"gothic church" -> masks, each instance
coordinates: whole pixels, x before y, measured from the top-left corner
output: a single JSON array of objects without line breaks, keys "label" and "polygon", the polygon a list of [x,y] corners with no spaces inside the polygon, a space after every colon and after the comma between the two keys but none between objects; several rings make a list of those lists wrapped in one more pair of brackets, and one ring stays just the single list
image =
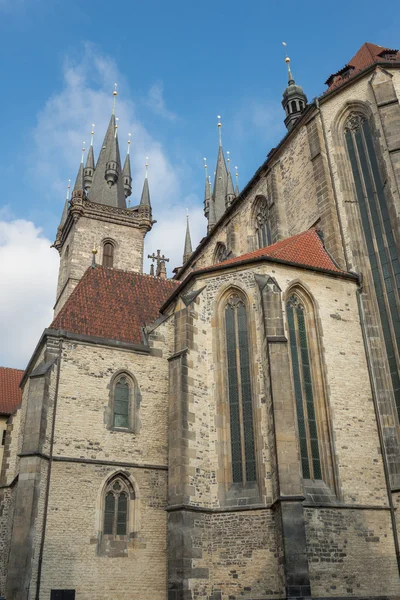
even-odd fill
[{"label": "gothic church", "polygon": [[0,484],[0,593],[8,600],[157,600],[400,599],[400,261],[400,52],[366,42],[344,68],[327,78],[327,91],[310,103],[294,78],[287,58],[289,78],[282,100],[288,132],[240,193],[219,144],[214,185],[206,175],[204,206],[208,233],[193,252],[188,228],[182,263],[171,280],[166,277],[165,256],[153,255],[158,267],[150,276],[143,273],[143,239],[154,224],[147,176],[139,205],[130,207],[131,179],[129,152],[122,167],[114,113],[96,162],[92,145],[63,211],[54,246],[61,256],[54,319],[39,340],[21,380],[22,402],[7,420]]}]

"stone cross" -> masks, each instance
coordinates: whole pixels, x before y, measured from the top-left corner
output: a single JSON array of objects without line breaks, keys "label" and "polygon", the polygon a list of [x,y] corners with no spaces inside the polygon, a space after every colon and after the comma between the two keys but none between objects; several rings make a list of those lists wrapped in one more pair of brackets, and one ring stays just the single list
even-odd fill
[{"label": "stone cross", "polygon": [[[153,262],[156,261],[156,275],[157,277],[166,278],[166,273],[165,262],[169,262],[169,258],[166,258],[163,254],[162,257],[159,248],[156,255],[154,252],[152,255],[148,255],[148,259],[149,257]],[[151,271],[155,272],[153,270],[153,269]]]}]

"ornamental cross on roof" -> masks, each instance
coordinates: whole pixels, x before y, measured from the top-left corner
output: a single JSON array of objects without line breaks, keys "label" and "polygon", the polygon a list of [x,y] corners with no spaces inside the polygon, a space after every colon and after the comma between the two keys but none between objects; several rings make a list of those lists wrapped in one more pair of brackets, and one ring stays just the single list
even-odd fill
[{"label": "ornamental cross on roof", "polygon": [[152,255],[148,255],[148,256],[151,260],[156,262],[156,276],[166,278],[166,273],[165,262],[169,262],[170,259],[165,257],[163,254],[161,257],[161,252],[158,248],[157,253],[157,254],[153,253]]}]

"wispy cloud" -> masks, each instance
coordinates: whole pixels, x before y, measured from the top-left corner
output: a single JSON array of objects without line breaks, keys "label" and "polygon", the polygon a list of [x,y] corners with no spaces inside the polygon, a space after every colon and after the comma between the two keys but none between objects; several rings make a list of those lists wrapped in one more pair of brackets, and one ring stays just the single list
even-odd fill
[{"label": "wispy cloud", "polygon": [[157,114],[163,118],[172,121],[177,119],[177,115],[171,111],[166,108],[163,92],[164,92],[164,87],[163,82],[157,80],[151,87],[148,93],[147,103],[150,108]]}]

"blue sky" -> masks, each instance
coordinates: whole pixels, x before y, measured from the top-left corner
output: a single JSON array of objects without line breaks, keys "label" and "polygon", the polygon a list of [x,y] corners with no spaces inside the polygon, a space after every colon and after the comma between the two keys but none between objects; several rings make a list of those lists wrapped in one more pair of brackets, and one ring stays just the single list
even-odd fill
[{"label": "blue sky", "polygon": [[[375,1],[300,2],[271,0],[193,1],[132,0],[124,2],[63,0],[0,0],[0,41],[2,56],[1,134],[2,194],[0,202],[0,275],[8,291],[0,304],[0,322],[21,322],[21,336],[14,336],[14,350],[0,346],[0,363],[23,367],[42,328],[50,322],[57,267],[57,253],[49,248],[60,217],[68,178],[76,176],[83,140],[89,145],[91,122],[96,124],[95,149],[100,145],[111,110],[113,83],[118,82],[117,112],[121,150],[125,150],[128,131],[132,133],[134,180],[133,204],[140,197],[146,154],[150,162],[149,177],[154,217],[159,221],[150,234],[147,247],[150,252],[160,247],[175,266],[180,260],[184,242],[185,208],[189,207],[194,243],[205,234],[206,222],[202,215],[204,180],[203,157],[207,157],[212,175],[217,154],[217,114],[222,115],[224,149],[231,151],[232,165],[238,164],[241,188],[285,133],[281,97],[287,81],[282,42],[286,40],[296,82],[302,85],[310,101],[325,90],[325,78],[345,65],[365,40],[398,49],[400,43],[398,32],[400,6],[394,3],[379,16]],[[29,324],[33,342],[22,345],[22,336]],[[7,338],[12,331],[0,327],[0,335]],[[32,309],[39,312],[30,326]],[[40,262],[27,255],[41,256]]]}]

